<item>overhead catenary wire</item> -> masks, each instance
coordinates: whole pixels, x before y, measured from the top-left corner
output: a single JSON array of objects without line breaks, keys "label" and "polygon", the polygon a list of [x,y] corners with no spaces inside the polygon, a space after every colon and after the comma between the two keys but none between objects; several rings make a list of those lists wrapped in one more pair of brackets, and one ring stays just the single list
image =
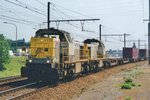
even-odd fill
[{"label": "overhead catenary wire", "polygon": [[[16,10],[10,9],[6,7],[1,4],[0,5],[0,9],[4,11],[5,12],[11,13],[16,15],[19,16],[30,18],[30,19],[34,20],[38,19],[37,20],[41,19],[40,20],[43,18],[40,18],[40,16],[33,17],[35,16],[33,14],[29,14],[28,12],[28,14],[24,13],[21,12]],[[8,15],[8,14],[7,13],[7,15]]]},{"label": "overhead catenary wire", "polygon": [[35,0],[35,1],[44,6],[45,6],[47,5],[42,2],[38,0]]},{"label": "overhead catenary wire", "polygon": [[53,5],[58,6],[68,11],[81,15],[89,18],[93,18],[93,17],[85,15],[85,14],[72,10],[64,7],[57,4],[52,3]]},{"label": "overhead catenary wire", "polygon": [[13,22],[21,24],[29,25],[31,24],[21,22],[19,21],[14,20],[6,18],[0,17],[0,19],[1,19]]},{"label": "overhead catenary wire", "polygon": [[21,7],[25,9],[27,9],[33,12],[37,13],[41,15],[46,16],[46,15],[40,12],[28,7],[29,6],[24,6],[20,4],[18,4],[9,0],[3,0],[14,5]]},{"label": "overhead catenary wire", "polygon": [[[55,10],[56,10],[56,9],[55,8]],[[61,10],[61,12],[62,12],[62,11]],[[66,15],[66,17],[67,17],[67,16]],[[72,23],[72,25],[73,25],[73,24]]]},{"label": "overhead catenary wire", "polygon": [[20,4],[30,8],[40,12],[44,12],[45,11],[34,7],[33,7],[30,5],[20,1],[21,0],[14,0]]},{"label": "overhead catenary wire", "polygon": [[26,23],[30,23],[29,24],[33,23],[36,24],[34,23],[38,24],[36,22],[24,20],[22,19],[15,18],[4,15],[0,15],[2,17],[11,19],[19,21]]},{"label": "overhead catenary wire", "polygon": [[59,9],[53,4],[52,4],[55,9],[52,10],[57,11],[64,15],[68,18],[71,19],[71,17],[70,17]]},{"label": "overhead catenary wire", "polygon": [[[6,20],[10,19],[9,20],[9,21],[16,22],[21,24],[28,25],[30,24],[31,25],[39,24],[40,19],[42,23],[42,20],[45,20],[41,18],[43,17],[40,18],[40,16],[33,17],[35,16],[34,15],[36,14],[30,15],[32,14],[27,14],[20,12],[19,12],[16,10],[10,9],[5,6],[4,7],[1,3],[0,6],[1,4],[0,9],[4,10],[2,11],[6,11],[6,12],[14,14],[14,15],[6,14],[8,15],[4,14],[1,16],[1,19]],[[16,15],[14,16],[16,17],[11,17],[13,16]],[[32,22],[31,20],[32,19]],[[34,19],[33,18],[34,17]]]},{"label": "overhead catenary wire", "polygon": [[[9,0],[3,0],[7,2],[8,2],[17,6],[19,6],[26,9],[30,10],[37,13],[37,10],[36,12],[37,9],[34,9],[30,8],[29,4],[27,7],[26,4],[23,3],[18,0],[15,1],[20,3],[20,4],[13,2]],[[56,7],[56,8],[58,11],[59,12],[69,18],[71,18],[69,16],[61,11]],[[69,23],[69,25],[73,26],[77,28],[77,27],[80,28],[77,26]],[[11,12],[13,13],[15,12],[9,11],[7,12]],[[29,7],[28,8],[28,6],[29,6]],[[42,15],[43,15],[43,14],[42,13]],[[27,21],[26,20],[26,22],[27,22]],[[28,20],[28,22],[29,22],[29,21]]]}]

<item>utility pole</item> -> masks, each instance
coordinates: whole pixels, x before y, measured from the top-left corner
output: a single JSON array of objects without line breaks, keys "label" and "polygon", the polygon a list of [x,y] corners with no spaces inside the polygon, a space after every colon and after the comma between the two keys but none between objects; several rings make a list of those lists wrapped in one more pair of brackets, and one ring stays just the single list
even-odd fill
[{"label": "utility pole", "polygon": [[124,49],[126,46],[126,34],[124,32]]},{"label": "utility pole", "polygon": [[49,26],[47,26],[49,30],[50,26],[50,21],[51,23],[50,18],[50,4],[52,3],[48,2],[48,7],[47,10],[48,8],[47,13],[47,17],[48,15],[47,20],[47,25]]},{"label": "utility pole", "polygon": [[148,50],[149,54],[148,52],[149,56],[149,60],[148,58],[149,62],[149,66],[150,64],[150,0],[149,1],[149,17],[148,30]]},{"label": "utility pole", "polygon": [[124,49],[126,46],[126,44],[127,40],[126,42],[126,36],[130,35],[125,33],[124,34]]},{"label": "utility pole", "polygon": [[138,40],[138,49],[140,49],[140,40]]},{"label": "utility pole", "polygon": [[144,21],[148,21],[148,63],[150,66],[150,0],[149,1],[149,19],[144,19]]},{"label": "utility pole", "polygon": [[101,27],[102,25],[100,23],[99,28],[99,39],[101,42]]}]

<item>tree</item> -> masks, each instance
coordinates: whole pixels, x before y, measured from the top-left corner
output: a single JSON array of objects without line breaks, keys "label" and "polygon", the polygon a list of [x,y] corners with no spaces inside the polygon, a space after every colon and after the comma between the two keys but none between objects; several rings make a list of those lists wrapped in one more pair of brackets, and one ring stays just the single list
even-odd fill
[{"label": "tree", "polygon": [[4,68],[4,64],[9,63],[10,59],[9,52],[10,47],[8,42],[6,38],[1,34],[0,35],[0,70],[3,70]]}]

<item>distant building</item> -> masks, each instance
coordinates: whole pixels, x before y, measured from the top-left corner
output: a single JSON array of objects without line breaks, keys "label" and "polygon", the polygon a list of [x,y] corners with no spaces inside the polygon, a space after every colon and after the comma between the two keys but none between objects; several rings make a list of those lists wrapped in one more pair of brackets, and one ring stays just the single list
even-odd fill
[{"label": "distant building", "polygon": [[[25,42],[25,39],[24,38],[23,39],[19,39],[20,40],[14,41],[14,40],[9,40],[9,43],[10,43],[10,48],[11,50],[16,51],[16,47],[17,47],[17,50],[19,50],[19,51],[21,50],[26,52],[29,49],[30,43],[29,42]],[[17,46],[16,46],[17,45]]]},{"label": "distant building", "polygon": [[108,56],[111,57],[120,57],[121,59],[122,55],[122,50],[113,50],[111,49],[107,51]]}]

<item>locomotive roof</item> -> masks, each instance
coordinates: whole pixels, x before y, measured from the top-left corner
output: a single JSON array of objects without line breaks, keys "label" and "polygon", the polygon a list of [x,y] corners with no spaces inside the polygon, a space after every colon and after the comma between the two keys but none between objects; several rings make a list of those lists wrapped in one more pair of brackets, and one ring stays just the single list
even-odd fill
[{"label": "locomotive roof", "polygon": [[64,38],[65,36],[66,35],[70,43],[71,42],[72,42],[71,38],[70,33],[63,30],[53,29],[55,28],[52,28],[48,29],[40,29],[37,31],[36,32],[35,37],[39,37],[37,36],[41,37],[45,35],[59,35],[60,39]]},{"label": "locomotive roof", "polygon": [[92,42],[96,42],[99,43],[100,46],[104,47],[104,45],[102,41],[95,39],[88,39],[84,40],[84,43],[91,44]]}]

